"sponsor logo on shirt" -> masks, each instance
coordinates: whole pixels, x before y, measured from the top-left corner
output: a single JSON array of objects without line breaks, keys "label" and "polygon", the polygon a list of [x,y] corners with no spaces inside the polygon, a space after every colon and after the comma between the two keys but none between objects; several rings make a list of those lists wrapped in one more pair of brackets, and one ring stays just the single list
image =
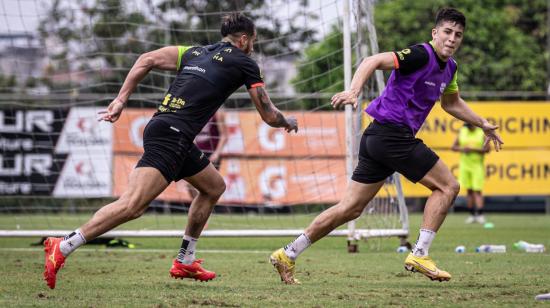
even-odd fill
[{"label": "sponsor logo on shirt", "polygon": [[196,71],[200,72],[204,74],[206,73],[206,70],[200,67],[196,66],[184,66],[184,70]]},{"label": "sponsor logo on shirt", "polygon": [[441,83],[440,89],[440,93],[443,93],[447,85],[446,83]]},{"label": "sponsor logo on shirt", "polygon": [[429,86],[434,87],[436,86],[434,82],[429,81],[425,81],[424,83]]}]

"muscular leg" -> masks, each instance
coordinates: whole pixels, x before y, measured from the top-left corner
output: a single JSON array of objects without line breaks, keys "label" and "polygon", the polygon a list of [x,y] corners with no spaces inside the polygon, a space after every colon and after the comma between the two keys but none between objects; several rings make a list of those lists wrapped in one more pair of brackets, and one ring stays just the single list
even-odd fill
[{"label": "muscular leg", "polygon": [[200,237],[200,235],[215,205],[225,190],[226,187],[223,179],[219,173],[211,163],[208,166],[196,175],[184,179],[199,191],[193,200],[190,207],[188,218],[188,222],[186,227],[185,234],[194,238]]},{"label": "muscular leg", "polygon": [[364,184],[351,180],[348,186],[345,194],[343,198],[339,203],[324,211],[314,219],[310,226],[304,231],[312,244],[325,236],[339,226],[360,216],[363,210],[368,203],[376,194],[382,186],[384,181],[371,184]]},{"label": "muscular leg", "polygon": [[467,208],[470,209],[475,209],[475,204],[476,206],[475,200],[474,191],[473,191],[469,189],[467,191]]},{"label": "muscular leg", "polygon": [[434,166],[419,182],[433,192],[428,199],[425,207],[422,226],[422,229],[425,229],[437,232],[445,219],[447,213],[460,190],[460,186],[446,165],[439,159]]},{"label": "muscular leg", "polygon": [[89,241],[110,230],[121,224],[139,217],[144,213],[150,202],[160,194],[169,184],[163,176],[157,169],[150,167],[140,167],[133,170],[130,174],[128,188],[119,199],[103,207],[95,213],[93,217],[87,222],[80,229],[86,240]]},{"label": "muscular leg", "polygon": [[474,204],[475,204],[476,209],[480,210],[481,209],[484,207],[484,201],[483,196],[481,191],[474,191],[473,194],[473,199],[475,200]]}]

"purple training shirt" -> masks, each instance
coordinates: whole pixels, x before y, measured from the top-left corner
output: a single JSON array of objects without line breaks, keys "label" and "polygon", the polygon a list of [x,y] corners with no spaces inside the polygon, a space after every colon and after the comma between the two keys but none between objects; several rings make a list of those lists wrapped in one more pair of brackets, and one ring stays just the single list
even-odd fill
[{"label": "purple training shirt", "polygon": [[453,58],[450,58],[442,70],[438,63],[437,56],[431,46],[426,43],[421,45],[428,51],[429,59],[428,64],[420,70],[408,75],[404,75],[400,74],[399,70],[393,70],[389,79],[386,87],[381,95],[370,103],[365,111],[380,123],[392,123],[407,126],[416,134],[424,122],[436,101],[437,101],[451,81],[456,70],[457,65]]}]

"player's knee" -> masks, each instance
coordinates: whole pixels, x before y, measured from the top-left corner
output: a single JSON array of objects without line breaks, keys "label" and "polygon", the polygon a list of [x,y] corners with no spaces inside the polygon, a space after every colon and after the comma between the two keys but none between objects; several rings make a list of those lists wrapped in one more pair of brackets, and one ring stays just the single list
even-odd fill
[{"label": "player's knee", "polygon": [[362,214],[363,210],[364,207],[359,205],[360,204],[350,204],[342,208],[342,211],[347,221],[353,220],[357,218]]},{"label": "player's knee", "polygon": [[356,219],[360,217],[363,211],[362,209],[352,209],[349,213],[348,220],[352,220]]},{"label": "player's knee", "polygon": [[222,178],[213,182],[208,188],[200,190],[200,193],[211,199],[219,199],[225,191],[226,189],[226,185]]},{"label": "player's knee", "polygon": [[445,193],[451,197],[454,198],[457,196],[460,190],[460,185],[457,180],[453,180],[447,184],[445,188]]},{"label": "player's knee", "polygon": [[147,207],[140,203],[139,201],[132,198],[126,198],[122,199],[122,197],[120,201],[121,203],[121,212],[125,220],[129,221],[138,218],[143,215]]}]

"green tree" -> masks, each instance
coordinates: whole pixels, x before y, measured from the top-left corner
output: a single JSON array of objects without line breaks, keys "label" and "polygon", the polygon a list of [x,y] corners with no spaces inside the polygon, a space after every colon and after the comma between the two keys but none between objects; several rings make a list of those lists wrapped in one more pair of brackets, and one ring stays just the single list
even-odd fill
[{"label": "green tree", "polygon": [[[71,2],[57,0],[52,3],[47,12],[46,17],[41,23],[39,29],[42,39],[56,45],[56,48],[49,50],[52,63],[48,68],[49,76],[80,72],[92,76],[96,81],[90,85],[86,84],[82,91],[110,93],[118,91],[121,83],[139,54],[146,50],[148,46],[143,40],[142,26],[149,23],[141,13],[127,11],[123,0],[97,0],[93,1],[79,0]],[[61,90],[80,87],[80,81],[70,79],[66,82],[55,83],[45,79],[45,83]],[[139,91],[150,91],[151,87],[144,86]],[[145,84],[154,84],[153,80],[147,80]],[[73,8],[76,2],[78,9]],[[162,81],[155,82],[160,85]]]},{"label": "green tree", "polygon": [[[325,39],[320,42],[311,45],[304,50],[303,57],[297,63],[297,74],[291,82],[294,88],[298,92],[311,93],[315,92],[324,93],[333,93],[343,90],[343,51],[342,47],[343,43],[342,33],[335,25]],[[315,100],[304,100],[300,103],[304,109],[309,109],[318,108],[320,102]],[[328,105],[321,108],[327,109]]]},{"label": "green tree", "polygon": [[[452,1],[452,6],[456,7],[465,13],[467,20],[464,42],[455,57],[459,65],[459,85],[462,90],[523,91],[544,91],[547,84],[546,62],[550,60],[549,51],[545,47],[549,30],[546,22],[546,0],[522,1],[518,0],[485,1],[465,0]],[[400,50],[408,46],[430,40],[436,12],[443,7],[451,5],[450,1],[438,0],[416,1],[403,0],[379,1],[375,9],[375,19],[380,51]],[[319,91],[334,92],[342,90],[342,83],[337,83],[334,79],[343,79],[342,69],[334,70],[342,64],[341,37],[329,35],[321,42],[306,49],[302,60],[298,64],[298,74],[293,83],[296,90],[300,92],[315,92]]]},{"label": "green tree", "polygon": [[[546,0],[523,1],[515,0],[489,1],[459,0],[451,2],[453,7],[459,8],[467,16],[467,25],[462,46],[455,57],[459,64],[459,86],[464,90],[481,90],[508,91],[512,90],[535,91],[544,90],[546,82],[545,61],[545,43],[548,32],[545,16]],[[397,50],[413,44],[430,40],[436,12],[439,8],[451,5],[448,1],[437,0],[419,1],[394,0],[381,2],[376,8],[375,18],[381,50]]]},{"label": "green tree", "polygon": [[[266,55],[271,55],[292,52],[301,49],[313,40],[314,29],[305,22],[315,20],[318,16],[312,12],[305,12],[308,5],[308,0],[297,1],[297,9],[288,16],[282,16],[272,11],[280,8],[268,6],[266,0],[230,1],[206,1],[184,0],[163,0],[157,6],[158,10],[152,7],[151,12],[157,12],[156,19],[163,24],[168,25],[170,30],[171,44],[195,44],[204,45],[211,44],[220,40],[220,24],[221,18],[226,12],[242,11],[254,21],[257,29],[258,37],[257,52]],[[150,36],[164,35],[158,31],[150,32]]]}]

